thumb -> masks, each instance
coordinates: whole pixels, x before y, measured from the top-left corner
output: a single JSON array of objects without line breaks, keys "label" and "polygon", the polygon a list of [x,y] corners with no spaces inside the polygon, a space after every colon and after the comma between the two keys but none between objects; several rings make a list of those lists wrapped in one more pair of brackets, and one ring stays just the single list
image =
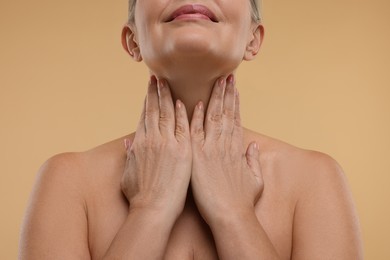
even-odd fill
[{"label": "thumb", "polygon": [[248,146],[246,153],[246,156],[247,164],[252,172],[256,178],[260,178],[261,180],[261,170],[259,156],[259,145],[255,142],[251,142]]},{"label": "thumb", "polygon": [[197,145],[202,144],[203,144],[205,138],[204,125],[203,127],[204,121],[204,106],[202,102],[199,102],[196,106],[194,110],[192,118],[190,127],[190,131],[192,143]]},{"label": "thumb", "polygon": [[126,138],[125,140],[124,138],[124,147],[126,151],[127,157],[129,157],[130,150],[132,143],[130,139]]},{"label": "thumb", "polygon": [[256,189],[256,193],[254,199],[254,204],[256,204],[260,198],[264,188],[264,184],[263,179],[261,172],[261,166],[259,156],[259,147],[257,143],[255,142],[251,142],[253,143],[250,143],[247,149],[246,155],[247,163],[248,166],[253,175],[254,179],[256,180],[256,184],[257,188]]}]

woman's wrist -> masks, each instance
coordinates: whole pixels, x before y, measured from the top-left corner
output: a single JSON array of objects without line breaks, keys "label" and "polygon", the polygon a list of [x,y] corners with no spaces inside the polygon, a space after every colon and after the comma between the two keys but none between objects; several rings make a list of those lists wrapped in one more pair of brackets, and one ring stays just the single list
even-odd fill
[{"label": "woman's wrist", "polygon": [[175,217],[165,211],[158,210],[150,207],[130,207],[128,215],[126,220],[121,227],[115,237],[105,255],[104,259],[160,259],[164,256],[164,251],[168,242],[170,233],[176,220]]},{"label": "woman's wrist", "polygon": [[136,205],[130,205],[129,208],[129,216],[134,214],[138,215],[142,215],[143,218],[148,219],[148,221],[155,222],[162,222],[162,224],[172,224],[172,226],[180,214],[177,210],[173,210],[168,208],[168,207],[153,205],[142,205],[138,204]]},{"label": "woman's wrist", "polygon": [[248,208],[240,208],[227,214],[217,214],[219,218],[214,218],[210,226],[214,238],[218,249],[218,253],[221,259],[280,259],[276,250],[268,236],[264,230],[256,215],[254,208],[246,207]]},{"label": "woman's wrist", "polygon": [[248,207],[250,206],[246,207],[231,207],[229,208],[231,209],[217,212],[213,213],[215,214],[210,214],[208,220],[207,218],[207,223],[213,228],[221,228],[228,227],[232,225],[238,225],[243,222],[246,221],[251,218],[256,217],[254,207]]}]

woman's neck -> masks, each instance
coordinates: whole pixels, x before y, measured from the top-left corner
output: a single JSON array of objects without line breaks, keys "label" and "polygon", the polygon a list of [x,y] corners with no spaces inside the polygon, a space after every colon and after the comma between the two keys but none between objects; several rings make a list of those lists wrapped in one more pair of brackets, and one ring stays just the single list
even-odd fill
[{"label": "woman's neck", "polygon": [[191,121],[193,112],[196,105],[202,100],[206,110],[208,105],[211,93],[216,82],[222,75],[218,76],[211,76],[207,77],[201,76],[198,77],[194,76],[190,78],[186,77],[178,77],[165,79],[168,81],[172,95],[173,103],[178,99],[184,103],[186,108],[189,121]]}]

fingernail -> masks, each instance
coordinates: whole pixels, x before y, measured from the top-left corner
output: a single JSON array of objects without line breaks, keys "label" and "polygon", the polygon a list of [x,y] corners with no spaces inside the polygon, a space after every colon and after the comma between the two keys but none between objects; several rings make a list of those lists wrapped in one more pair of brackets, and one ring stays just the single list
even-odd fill
[{"label": "fingernail", "polygon": [[220,78],[218,82],[218,85],[222,87],[224,85],[225,79],[224,78]]},{"label": "fingernail", "polygon": [[179,99],[176,101],[176,105],[179,110],[182,106],[182,103]]},{"label": "fingernail", "polygon": [[227,82],[231,84],[235,83],[234,82],[234,75],[232,74],[230,74],[227,79]]},{"label": "fingernail", "polygon": [[258,151],[259,151],[259,147],[257,143],[255,143],[254,146],[255,150]]},{"label": "fingernail", "polygon": [[128,139],[124,139],[124,144],[126,151],[129,147],[129,140]]},{"label": "fingernail", "polygon": [[157,80],[155,75],[152,75],[150,78],[150,84],[156,84]]},{"label": "fingernail", "polygon": [[203,108],[203,103],[200,101],[197,106],[198,110],[202,110]]},{"label": "fingernail", "polygon": [[165,82],[164,79],[160,79],[158,82],[158,88],[161,89],[165,86]]}]

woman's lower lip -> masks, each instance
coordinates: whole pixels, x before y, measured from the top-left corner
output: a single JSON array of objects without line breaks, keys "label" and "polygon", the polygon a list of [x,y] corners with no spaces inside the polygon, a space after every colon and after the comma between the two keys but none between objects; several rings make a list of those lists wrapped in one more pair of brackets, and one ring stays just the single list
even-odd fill
[{"label": "woman's lower lip", "polygon": [[209,17],[205,15],[198,13],[194,13],[192,14],[183,14],[176,17],[175,17],[173,21],[178,20],[195,20],[200,19],[207,20],[211,21]]}]

